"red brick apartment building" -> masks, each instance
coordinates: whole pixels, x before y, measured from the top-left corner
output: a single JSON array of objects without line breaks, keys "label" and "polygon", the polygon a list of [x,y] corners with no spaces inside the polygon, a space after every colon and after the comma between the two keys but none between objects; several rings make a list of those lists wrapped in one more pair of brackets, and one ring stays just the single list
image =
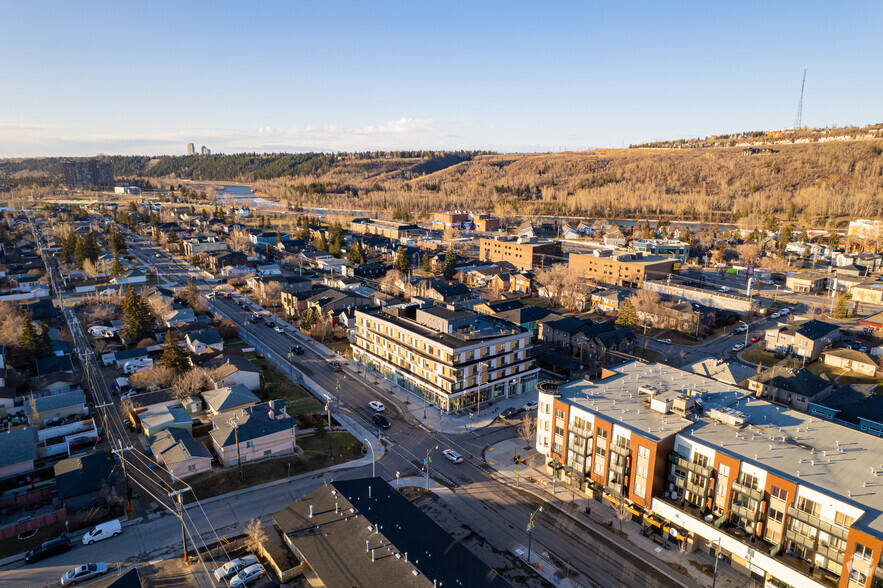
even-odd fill
[{"label": "red brick apartment building", "polygon": [[883,481],[883,439],[754,397],[749,391],[664,365],[633,362],[607,372],[596,382],[577,380],[558,385],[541,381],[537,425],[537,449],[544,457],[549,472],[595,499],[617,505],[621,500],[648,530],[689,550],[719,551],[729,563],[770,588],[838,586],[844,588],[883,587]]}]

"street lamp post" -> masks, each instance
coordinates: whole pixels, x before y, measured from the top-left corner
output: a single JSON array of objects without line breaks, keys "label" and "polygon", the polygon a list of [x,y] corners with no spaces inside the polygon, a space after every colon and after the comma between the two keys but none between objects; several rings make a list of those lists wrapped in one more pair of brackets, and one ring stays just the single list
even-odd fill
[{"label": "street lamp post", "polygon": [[716,582],[716,577],[718,562],[720,556],[719,552],[721,539],[719,538],[713,542],[713,546],[716,542],[718,548],[714,550],[714,554],[715,560],[713,576],[712,588],[715,588]]},{"label": "street lamp post", "polygon": [[[432,448],[426,450],[426,457],[424,461],[425,473],[425,488],[428,492],[429,485],[428,487],[429,473],[429,465],[431,462],[430,452],[433,450]],[[438,449],[437,444],[434,449]]]},{"label": "street lamp post", "polygon": [[328,423],[329,452],[329,456],[333,461],[333,450],[331,430],[331,418],[330,414],[331,402],[330,396],[326,393],[324,395],[326,399],[326,407],[325,405],[327,415]]},{"label": "street lamp post", "polygon": [[543,511],[543,507],[541,506],[531,514],[529,520],[526,530],[528,535],[528,543],[527,562],[529,566],[531,559],[532,536],[532,531],[535,526],[534,521],[534,516],[538,513]]},{"label": "street lamp post", "polygon": [[747,347],[748,341],[748,337],[750,328],[747,322],[743,321],[739,321],[746,326],[746,330],[745,337],[744,347]]},{"label": "street lamp post", "polygon": [[372,477],[376,477],[375,466],[375,462],[376,460],[372,442],[369,442],[367,438],[363,438],[368,445],[371,450],[372,458]]}]

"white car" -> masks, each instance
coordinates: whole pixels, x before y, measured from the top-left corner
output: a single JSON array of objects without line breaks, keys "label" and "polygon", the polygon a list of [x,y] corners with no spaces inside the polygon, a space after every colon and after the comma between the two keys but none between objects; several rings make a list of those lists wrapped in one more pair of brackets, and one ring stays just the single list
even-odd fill
[{"label": "white car", "polygon": [[372,401],[368,403],[369,407],[372,409],[376,412],[383,412],[385,411],[385,407],[383,403],[378,401]]},{"label": "white car", "polygon": [[108,569],[107,564],[103,563],[93,563],[79,566],[67,572],[61,576],[61,584],[69,586],[81,582],[93,579],[106,573]]},{"label": "white car", "polygon": [[735,332],[740,333],[744,333],[746,330],[747,332],[747,327],[745,325],[741,325],[735,329]]},{"label": "white car", "polygon": [[284,330],[281,326],[277,325],[275,326],[274,327],[274,331],[278,333],[283,333],[284,331]]},{"label": "white car", "polygon": [[720,292],[724,293],[729,291],[729,288],[725,286],[721,286],[723,287],[719,288],[719,292]]},{"label": "white car", "polygon": [[130,375],[137,371],[153,367],[154,363],[153,359],[149,358],[144,359],[136,359],[128,361],[123,364],[123,374]]},{"label": "white car", "polygon": [[254,564],[238,572],[233,578],[230,583],[230,588],[237,588],[243,586],[245,586],[263,576],[265,572],[264,568],[259,564]]},{"label": "white car", "polygon": [[235,559],[225,564],[213,572],[214,576],[218,582],[220,582],[230,576],[246,568],[259,563],[258,559],[255,555],[249,554],[241,558]]},{"label": "white car", "polygon": [[869,350],[870,349],[866,346],[860,346],[858,349],[859,352],[863,353],[867,353]]},{"label": "white car", "polygon": [[786,315],[788,314],[793,310],[789,307],[788,307],[781,309],[780,312],[781,315]]},{"label": "white car", "polygon": [[776,319],[780,318],[782,316],[780,312],[776,312],[771,315],[771,318]]},{"label": "white car", "polygon": [[672,343],[671,340],[666,338],[667,339],[660,339],[657,341],[661,344],[664,344],[669,345]]},{"label": "white car", "polygon": [[537,409],[538,405],[538,401],[528,401],[522,408],[522,410],[527,411],[531,411]]},{"label": "white car", "polygon": [[746,346],[742,343],[738,343],[732,347],[732,351],[737,352],[742,350]]},{"label": "white car", "polygon": [[447,459],[453,463],[458,464],[463,462],[463,456],[456,452],[450,449],[444,449],[443,454]]}]

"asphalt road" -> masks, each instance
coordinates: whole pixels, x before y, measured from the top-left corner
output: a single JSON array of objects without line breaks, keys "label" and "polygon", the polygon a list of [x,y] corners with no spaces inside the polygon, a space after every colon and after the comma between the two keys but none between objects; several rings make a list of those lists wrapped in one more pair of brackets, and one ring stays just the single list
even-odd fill
[{"label": "asphalt road", "polygon": [[[383,400],[392,427],[384,432],[385,456],[375,463],[377,475],[394,481],[398,472],[405,483],[419,481],[425,473],[423,460],[430,451],[430,485],[437,481],[453,491],[451,502],[475,532],[495,548],[506,552],[515,544],[525,545],[524,525],[541,502],[531,495],[497,482],[481,455],[485,447],[515,436],[514,426],[498,421],[484,429],[457,436],[431,431],[405,418],[390,397],[356,374],[333,372],[327,365],[330,357],[316,350],[306,337],[276,332],[266,326],[244,325],[252,310],[243,310],[231,299],[219,298],[213,306],[216,311],[233,320],[264,350],[284,359],[295,340],[307,351],[292,358],[292,366],[331,393],[335,393],[339,375],[341,389],[334,407],[366,426],[372,426],[369,400]],[[84,562],[98,561],[136,563],[179,556],[181,529],[178,519],[167,514],[155,520],[125,527],[123,535],[89,546],[78,545],[72,550],[29,567],[18,561],[0,570],[0,588],[54,585],[64,571]],[[584,533],[567,517],[547,508],[538,517],[532,545],[536,553],[546,551],[569,563],[580,576],[584,586],[672,586],[646,565],[633,565],[618,548]],[[256,516],[266,519],[330,478],[344,479],[371,475],[371,467],[365,466],[285,482],[265,491],[257,490],[215,498],[204,505],[205,513],[197,506],[188,507],[187,523],[208,541],[215,538],[206,518],[220,537],[240,534],[249,519]],[[130,249],[143,260],[152,262],[163,276],[182,286],[195,272],[164,252],[156,257],[157,249],[130,240]],[[462,464],[449,463],[440,452],[448,447],[456,450],[466,458]],[[202,291],[212,288],[204,279],[196,278]]]}]

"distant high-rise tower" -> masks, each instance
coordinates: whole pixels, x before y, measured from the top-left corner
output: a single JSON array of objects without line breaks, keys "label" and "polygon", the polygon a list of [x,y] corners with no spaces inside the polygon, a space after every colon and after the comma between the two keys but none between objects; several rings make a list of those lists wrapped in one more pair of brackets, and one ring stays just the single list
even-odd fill
[{"label": "distant high-rise tower", "polygon": [[201,149],[201,154],[204,155],[211,155],[211,150],[206,147],[207,146],[202,146]]},{"label": "distant high-rise tower", "polygon": [[194,143],[188,143],[187,146],[187,155],[194,155],[195,153],[195,147]]},{"label": "distant high-rise tower", "polygon": [[80,161],[69,160],[62,163],[62,170],[65,183],[69,188],[74,188],[111,187],[114,185],[113,168],[110,162],[98,160]]}]

